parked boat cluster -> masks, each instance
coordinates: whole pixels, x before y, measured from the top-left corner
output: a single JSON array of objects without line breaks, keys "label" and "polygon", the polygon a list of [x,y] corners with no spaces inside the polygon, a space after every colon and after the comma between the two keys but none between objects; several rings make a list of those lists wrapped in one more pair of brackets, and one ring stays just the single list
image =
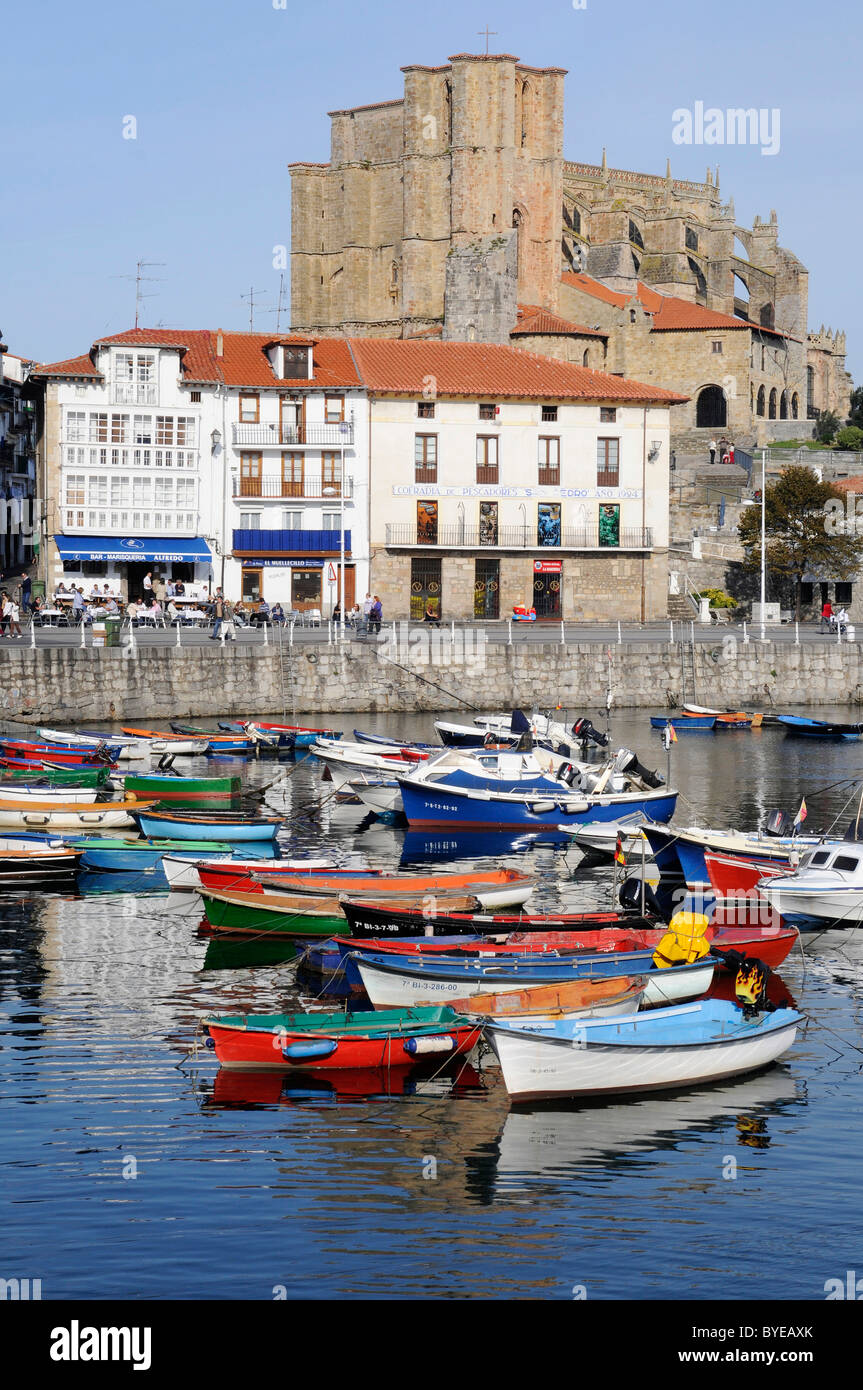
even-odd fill
[{"label": "parked boat cluster", "polygon": [[[859,815],[842,841],[801,833],[805,807],[792,828],[783,816],[753,832],[671,825],[679,794],[628,749],[610,749],[608,736],[583,718],[570,725],[555,712],[530,718],[518,711],[461,725],[438,721],[438,742],[407,743],[355,730],[351,740],[339,732],[268,723],[221,724],[217,730],[175,724],[170,732],[127,728],[120,737],[39,729],[33,739],[2,739],[0,884],[62,888],[80,871],[158,873],[165,891],[197,893],[204,913],[200,928],[216,942],[283,943],[321,996],[342,995],[342,1011],[209,1017],[201,1021],[208,1043],[225,1069],[296,1071],[435,1068],[478,1051],[492,1066],[495,1058],[514,1100],[694,1086],[767,1066],[791,1048],[802,1017],[776,973],[804,929],[863,920],[863,847],[856,844]],[[338,802],[422,830],[446,828],[463,840],[492,833],[571,844],[588,855],[610,858],[622,879],[618,906],[605,911],[551,913],[529,910],[536,876],[511,868],[391,873],[287,855],[285,817],[250,801],[241,776],[181,776],[172,760],[205,749],[239,755],[309,751]],[[121,761],[146,755],[159,761],[152,770],[120,772]],[[758,728],[760,718],[729,711],[725,727]],[[692,710],[679,720],[718,720],[717,712]]]}]

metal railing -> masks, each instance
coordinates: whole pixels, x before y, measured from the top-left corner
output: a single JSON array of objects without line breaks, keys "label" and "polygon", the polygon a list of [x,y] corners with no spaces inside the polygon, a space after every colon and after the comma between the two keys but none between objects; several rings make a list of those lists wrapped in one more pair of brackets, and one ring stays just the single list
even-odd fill
[{"label": "metal railing", "polygon": [[491,539],[488,531],[456,524],[440,525],[434,530],[420,530],[414,523],[392,523],[385,526],[386,547],[411,546],[428,546],[442,548],[548,550],[651,549],[653,544],[651,528],[620,528],[617,545],[612,546],[600,540],[598,527],[584,528],[563,528],[558,542],[552,544],[539,540],[536,529],[525,526],[498,527],[495,539]]},{"label": "metal railing", "polygon": [[354,442],[354,422],[346,421],[337,423],[321,423],[302,425],[293,425],[274,423],[233,423],[232,428],[233,445],[237,446],[290,447],[320,446],[338,448],[352,446]]},{"label": "metal railing", "polygon": [[283,479],[279,477],[235,477],[233,481],[233,496],[243,498],[329,500],[338,499],[342,496],[352,499],[354,491],[353,479],[327,479],[320,476],[304,476],[298,479]]}]

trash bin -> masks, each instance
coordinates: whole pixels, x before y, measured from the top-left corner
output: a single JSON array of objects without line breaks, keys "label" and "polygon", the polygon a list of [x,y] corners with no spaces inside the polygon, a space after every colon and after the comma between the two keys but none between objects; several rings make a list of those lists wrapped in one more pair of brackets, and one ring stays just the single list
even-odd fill
[{"label": "trash bin", "polygon": [[105,631],[105,645],[108,647],[116,647],[120,646],[120,637],[122,622],[122,618],[118,617],[110,617],[105,619],[104,623]]},{"label": "trash bin", "polygon": [[104,622],[94,622],[92,625],[92,646],[97,647],[102,647],[106,645],[106,630]]}]

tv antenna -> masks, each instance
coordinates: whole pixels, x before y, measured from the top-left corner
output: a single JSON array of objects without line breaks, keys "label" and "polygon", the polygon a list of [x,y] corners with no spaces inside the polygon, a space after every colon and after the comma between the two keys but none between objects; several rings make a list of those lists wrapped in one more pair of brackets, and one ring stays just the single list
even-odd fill
[{"label": "tv antenna", "polygon": [[143,273],[146,268],[164,267],[166,263],[148,262],[140,258],[136,264],[136,275],[124,275],[112,277],[135,281],[136,290],[135,299],[135,329],[140,328],[141,304],[145,298],[157,297],[158,292],[151,294],[145,294],[141,288],[142,284],[147,282],[162,283],[161,277],[148,277]]},{"label": "tv antenna", "polygon": [[285,279],[283,271],[280,275],[280,281],[276,307],[264,311],[269,314],[276,314],[276,320],[275,329],[277,336],[280,332],[280,320],[283,309],[287,307],[285,300]]},{"label": "tv antenna", "polygon": [[263,291],[256,291],[251,286],[248,294],[241,295],[241,299],[249,301],[249,332],[253,334],[254,330],[255,296],[266,293]]}]

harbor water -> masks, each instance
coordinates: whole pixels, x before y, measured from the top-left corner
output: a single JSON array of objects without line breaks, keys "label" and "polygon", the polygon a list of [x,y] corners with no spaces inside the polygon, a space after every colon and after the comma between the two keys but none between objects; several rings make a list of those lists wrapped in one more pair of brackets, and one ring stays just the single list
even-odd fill
[{"label": "harbor water", "polygon": [[[201,906],[194,894],[168,893],[161,875],[84,875],[74,896],[14,891],[0,899],[0,1277],[40,1280],[42,1299],[645,1299],[824,1299],[826,1285],[860,1266],[863,1219],[857,1186],[863,1117],[863,936],[859,929],[810,937],[779,971],[806,1020],[793,1049],[777,1067],[734,1083],[616,1101],[512,1106],[494,1066],[452,1065],[418,1076],[398,1072],[371,1077],[222,1073],[198,1030],[202,1016],[321,1007],[321,983],[299,978],[289,949],[272,943],[224,943],[200,934]],[[265,804],[287,817],[281,851],[391,870],[407,864],[457,869],[514,866],[538,873],[532,907],[574,910],[611,905],[613,872],[564,845],[469,843],[451,832],[412,833],[337,801],[315,760],[183,760],[183,770],[200,775],[240,771],[250,786],[271,783]],[[765,730],[681,735],[672,752],[672,780],[681,793],[676,822],[753,829],[777,807],[794,814],[805,796],[809,829],[845,828],[858,803],[851,781],[863,775],[863,743],[810,743]],[[665,774],[666,754],[644,711],[613,718],[612,737]],[[354,717],[359,727],[407,739],[433,739],[432,716]],[[860,711],[837,708],[812,714],[854,721]]]}]

